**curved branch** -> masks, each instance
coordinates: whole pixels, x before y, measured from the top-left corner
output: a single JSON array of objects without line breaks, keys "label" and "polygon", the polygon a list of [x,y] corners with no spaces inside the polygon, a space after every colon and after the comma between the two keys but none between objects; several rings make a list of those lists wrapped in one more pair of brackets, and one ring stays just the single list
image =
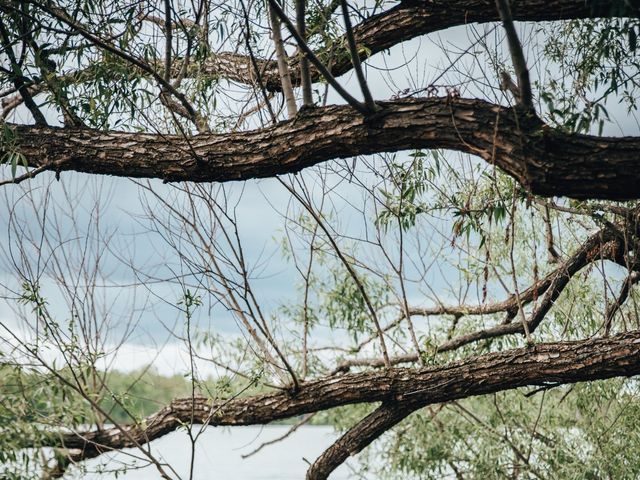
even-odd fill
[{"label": "curved branch", "polygon": [[[429,2],[414,0],[403,2],[388,10],[368,18],[352,29],[361,62],[370,56],[388,49],[402,42],[424,35],[457,26],[475,23],[500,22],[500,17],[495,7],[495,3],[489,0],[434,0]],[[612,0],[599,0],[588,2],[581,0],[553,0],[547,1],[515,0],[510,3],[513,21],[550,21],[607,17],[612,16],[628,17],[639,16],[638,10],[626,2],[622,5]],[[215,57],[205,65],[204,71],[213,75],[219,75],[241,83],[251,83],[249,63],[243,56],[225,53],[220,57]],[[346,50],[336,54],[332,61],[329,71],[335,77],[345,74],[354,67]],[[268,90],[279,90],[280,86],[275,62],[265,62],[265,83]],[[296,86],[301,84],[299,69],[295,62],[291,66],[292,81]],[[316,68],[311,67],[311,77],[314,82],[321,80],[321,74]],[[335,40],[334,45],[348,45],[346,37]]]},{"label": "curved branch", "polygon": [[420,407],[418,402],[401,402],[391,401],[383,404],[349,430],[326,450],[322,454],[307,471],[306,480],[325,480],[339,466],[347,460],[349,456],[354,456],[392,427],[396,425]]},{"label": "curved branch", "polygon": [[539,124],[535,119],[520,117],[512,110],[480,100],[441,98],[427,98],[384,102],[382,111],[365,118],[349,106],[333,106],[314,109],[275,126],[252,131],[226,134],[203,134],[186,139],[180,136],[17,125],[13,127],[18,135],[18,147],[33,168],[47,164],[57,171],[73,170],[87,173],[134,177],[160,178],[166,181],[191,181],[200,182],[242,180],[291,173],[328,160],[375,153],[427,148],[443,148],[474,154],[499,167],[532,193],[544,195],[561,195],[579,198],[630,199],[640,197],[640,160],[637,155],[640,145],[639,137],[602,137],[567,134]]},{"label": "curved branch", "polygon": [[82,459],[92,458],[110,450],[131,447],[133,438],[137,443],[148,443],[190,422],[232,426],[261,424],[349,404],[383,402],[405,402],[416,408],[477,395],[481,395],[528,386],[546,385],[550,382],[561,384],[640,374],[640,330],[611,337],[570,342],[543,344],[475,357],[441,366],[416,369],[396,368],[380,371],[347,374],[339,377],[321,379],[302,384],[296,394],[286,392],[233,399],[220,403],[204,397],[179,399],[137,424],[83,433],[67,433],[51,437],[51,446],[82,450]]},{"label": "curved branch", "polygon": [[[415,0],[405,1],[390,9],[368,18],[352,29],[361,62],[370,56],[417,37],[449,28],[472,23],[498,22],[500,18],[493,2],[488,0],[436,0],[428,2]],[[588,2],[581,0],[551,0],[546,2],[527,0],[515,0],[510,3],[513,21],[552,21],[607,17],[611,16],[634,17],[639,15],[638,10],[626,2],[622,4],[613,0],[599,0]],[[222,78],[249,85],[255,82],[254,68],[248,55],[229,52],[214,53],[201,65],[191,64],[184,72],[186,76],[205,75]],[[276,62],[271,60],[257,60],[266,89],[273,92],[281,90],[281,84]],[[352,70],[353,65],[347,51],[338,51],[332,59],[329,71],[335,78]],[[299,60],[293,60],[290,66],[291,81],[295,87],[301,85]],[[173,58],[172,74],[177,75],[183,70],[183,59]],[[311,80],[315,82],[322,80],[322,74],[314,67],[310,66]],[[346,37],[335,40],[334,45],[348,45]],[[319,51],[317,55],[324,56],[329,52]]]}]

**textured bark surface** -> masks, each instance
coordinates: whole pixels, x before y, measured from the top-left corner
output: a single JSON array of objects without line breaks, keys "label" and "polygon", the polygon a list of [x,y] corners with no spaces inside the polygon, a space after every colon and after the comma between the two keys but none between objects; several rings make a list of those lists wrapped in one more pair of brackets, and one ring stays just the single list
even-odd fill
[{"label": "textured bark surface", "polygon": [[[396,368],[380,371],[353,373],[306,383],[294,394],[287,392],[221,401],[213,401],[206,398],[178,399],[137,425],[79,434],[67,434],[58,439],[65,447],[80,450],[79,458],[91,458],[105,451],[130,447],[154,440],[190,422],[207,423],[214,426],[264,424],[276,420],[350,404],[382,402],[403,409],[415,410],[427,405],[527,386],[562,384],[640,374],[640,330],[612,337],[572,342],[541,344],[530,347],[485,355],[442,366],[418,369]],[[359,445],[357,451],[367,445]],[[350,445],[344,445],[349,452]]]},{"label": "textured bark surface", "polygon": [[386,431],[392,428],[420,407],[418,402],[392,402],[385,402],[377,409],[358,423],[321,454],[308,470],[306,476],[307,480],[325,480],[340,465],[346,461],[349,457],[357,454]]},{"label": "textured bark surface", "polygon": [[[395,45],[419,36],[457,26],[473,23],[498,22],[500,18],[493,0],[445,0],[425,1],[415,0],[401,2],[397,6],[373,16],[354,27],[354,36],[363,60],[372,55],[388,49]],[[626,2],[571,0],[514,0],[511,5],[513,19],[517,21],[551,21],[571,19],[597,18],[612,16],[637,16],[640,12]],[[229,53],[222,53],[213,56],[204,66],[204,72],[215,76],[219,76],[242,83],[253,83],[256,79],[249,59],[245,56]],[[281,86],[275,61],[259,61],[265,87],[271,91],[279,91]],[[335,76],[340,76],[351,70],[353,66],[346,51],[335,51],[330,66],[331,73]],[[292,82],[296,85],[300,85],[300,70],[297,66],[297,61],[292,59]],[[311,67],[311,75],[314,82],[322,79],[316,68]],[[346,37],[335,42],[336,45],[347,45]]]},{"label": "textured bark surface", "polygon": [[382,111],[366,118],[347,106],[335,106],[306,110],[296,118],[265,129],[229,134],[203,134],[189,138],[158,134],[104,132],[86,129],[16,126],[20,150],[33,168],[43,166],[58,171],[73,170],[87,173],[134,177],[160,178],[169,181],[192,181],[199,182],[241,180],[291,173],[328,160],[366,154],[424,148],[442,148],[474,154],[497,166],[510,175],[531,192],[544,195],[561,195],[580,198],[630,199],[640,197],[640,159],[637,154],[640,149],[640,137],[613,138],[563,134],[520,115],[514,110],[478,100],[444,98],[412,99],[382,103]]}]

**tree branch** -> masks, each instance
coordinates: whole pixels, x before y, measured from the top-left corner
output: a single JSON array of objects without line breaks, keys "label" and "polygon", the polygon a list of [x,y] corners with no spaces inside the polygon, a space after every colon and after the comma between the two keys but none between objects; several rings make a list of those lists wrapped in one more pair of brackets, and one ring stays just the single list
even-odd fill
[{"label": "tree branch", "polygon": [[220,402],[201,397],[174,400],[171,404],[137,424],[82,433],[64,433],[51,436],[51,446],[82,450],[82,459],[94,458],[104,452],[150,442],[190,422],[232,426],[261,424],[349,404],[383,402],[389,404],[400,401],[414,409],[432,404],[523,387],[544,385],[549,383],[564,384],[640,374],[640,330],[606,338],[543,344],[475,357],[441,366],[416,369],[397,368],[380,371],[348,374],[304,383],[295,395],[287,392],[232,399]]},{"label": "tree branch", "polygon": [[[376,113],[376,119],[367,119],[347,106],[330,106],[311,110],[291,121],[252,131],[226,134],[204,134],[187,140],[180,136],[98,131],[87,129],[68,130],[51,127],[29,126],[13,126],[18,136],[17,146],[32,168],[48,164],[57,169],[118,176],[201,182],[243,180],[296,172],[306,167],[334,159],[374,153],[427,148],[442,148],[474,154],[495,165],[514,178],[528,191],[542,195],[560,195],[579,198],[628,199],[640,197],[640,160],[637,155],[640,145],[639,137],[602,137],[563,133],[539,124],[527,125],[509,109],[480,100],[429,98],[383,102],[384,111]],[[530,137],[523,137],[526,130],[531,132]],[[193,151],[201,161],[194,161]]]},{"label": "tree branch", "polygon": [[351,60],[364,98],[367,109],[371,112],[377,110],[371,93],[367,84],[366,78],[363,71],[352,27],[346,0],[341,0],[341,4],[346,33],[345,34],[347,38]]},{"label": "tree branch", "polygon": [[324,78],[349,105],[361,113],[365,114],[369,112],[367,108],[345,90],[310,48],[297,31],[295,27],[287,17],[282,9],[278,4],[276,0],[268,0],[271,9],[285,25],[291,34],[295,39],[302,52],[321,74]]},{"label": "tree branch", "polygon": [[[300,64],[300,83],[302,87],[303,101],[303,106],[310,107],[313,105],[311,76],[308,61],[304,54],[300,51],[298,56],[298,60]],[[305,43],[307,41],[305,13],[306,7],[306,0],[295,0],[296,12],[296,27],[300,36]]]},{"label": "tree branch", "polygon": [[[531,333],[537,329],[541,322],[569,282],[571,278],[588,265],[597,260],[604,259],[620,263],[620,258],[634,247],[614,233],[611,229],[605,228],[591,235],[569,259],[543,279],[522,292],[520,298],[523,304],[528,304],[544,292],[545,294],[542,301],[526,322]],[[513,295],[506,300],[486,305],[469,306],[463,305],[455,307],[448,306],[409,309],[409,315],[442,315],[446,314],[463,315],[480,315],[504,312],[514,316],[519,307],[516,297]],[[473,342],[510,335],[526,333],[522,323],[503,323],[496,326],[457,336],[438,345],[435,350],[439,352],[451,351]],[[387,364],[380,358],[356,358],[342,362],[332,371],[331,375],[347,372],[353,367],[374,367],[379,368]],[[392,365],[415,362],[419,359],[416,354],[407,354],[388,359]],[[627,300],[622,295],[626,290],[623,286],[621,301]],[[634,236],[639,232],[629,232]]]},{"label": "tree branch", "polygon": [[325,480],[339,466],[351,456],[354,456],[385,432],[397,424],[421,406],[418,402],[402,402],[390,401],[383,404],[349,430],[325,451],[321,455],[307,471],[306,480]]},{"label": "tree branch", "polygon": [[[390,9],[368,18],[358,25],[354,26],[353,32],[360,61],[410,39],[456,26],[462,25],[500,21],[500,17],[493,2],[488,1],[480,3],[472,0],[435,0],[427,2],[415,0],[402,2]],[[601,0],[594,2],[586,2],[582,0],[552,0],[544,2],[533,2],[529,0],[513,0],[511,4],[512,20],[517,21],[552,21],[616,16],[625,17],[635,17],[639,15],[638,9],[626,2],[622,5],[614,0]],[[229,53],[222,53],[215,56],[204,65],[205,73],[222,76],[241,83],[251,83],[247,60],[241,55]],[[333,77],[338,77],[351,70],[353,66],[347,52],[338,50],[332,61],[329,71]],[[267,62],[264,76],[266,88],[277,92],[280,88],[275,62]],[[301,84],[299,69],[292,63],[291,77],[294,87]],[[318,68],[311,68],[311,77],[313,82],[321,80],[322,76]],[[348,45],[346,37],[336,40],[335,45]]]},{"label": "tree branch", "polygon": [[496,5],[503,24],[512,61],[518,81],[518,90],[517,103],[533,114],[534,113],[533,98],[529,74],[521,44],[514,26],[511,10],[509,4],[509,0],[496,0]]},{"label": "tree branch", "polygon": [[605,313],[605,318],[604,335],[608,336],[610,333],[613,321],[615,315],[620,309],[627,299],[631,289],[634,285],[640,281],[640,272],[636,271],[631,271],[624,280],[619,293],[617,297],[614,301],[607,305]]},{"label": "tree branch", "polygon": [[[487,2],[480,5],[470,0],[436,0],[431,2],[405,1],[390,9],[368,18],[352,29],[361,60],[413,38],[460,25],[500,21],[500,16],[492,3]],[[607,17],[613,14],[622,17],[638,16],[638,10],[629,4],[620,5],[612,0],[604,0],[596,2],[586,2],[582,0],[554,0],[547,2],[532,2],[528,0],[516,0],[510,3],[513,21],[547,21]],[[192,65],[185,71],[186,76],[201,74],[225,78],[239,83],[252,84],[254,76],[252,64],[248,56],[230,52],[218,52],[210,55],[202,65]],[[257,60],[267,90],[274,92],[282,90],[276,62],[267,60]],[[339,77],[353,68],[351,60],[344,52],[338,51],[327,70],[334,77]],[[300,70],[295,60],[291,63],[290,75],[293,87],[301,85]],[[176,75],[183,70],[183,59],[173,58],[172,75]],[[312,83],[321,80],[323,76],[318,69],[311,65],[310,72]],[[335,41],[336,45],[348,45],[346,37]],[[161,18],[148,18],[156,23],[165,23]],[[142,69],[145,74],[149,74],[148,70]]]},{"label": "tree branch", "polygon": [[277,63],[283,93],[289,118],[293,118],[297,112],[297,108],[292,86],[287,58],[281,31],[281,21],[273,6],[269,5],[269,19],[271,27],[272,36],[275,48]]},{"label": "tree branch", "polygon": [[46,119],[33,99],[30,91],[25,82],[26,77],[24,77],[21,66],[17,60],[13,51],[13,46],[1,16],[0,19],[0,37],[3,48],[10,61],[12,71],[11,80],[23,101],[31,113],[37,125],[47,125]]}]

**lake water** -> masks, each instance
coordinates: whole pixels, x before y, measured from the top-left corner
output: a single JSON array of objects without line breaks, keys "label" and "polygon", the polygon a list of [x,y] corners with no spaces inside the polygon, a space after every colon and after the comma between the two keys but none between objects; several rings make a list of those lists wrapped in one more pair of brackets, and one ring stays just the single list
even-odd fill
[{"label": "lake water", "polygon": [[[264,442],[277,438],[287,432],[291,427],[276,425],[226,428],[214,427],[206,428],[196,444],[194,479],[201,480],[297,480],[304,479],[309,463],[313,461],[340,436],[330,427],[322,426],[303,426],[284,440],[265,447],[256,454],[243,460],[242,455],[251,452]],[[158,459],[162,459],[172,466],[181,478],[185,479],[189,478],[190,442],[185,431],[176,431],[152,442],[152,452]],[[116,474],[112,472],[97,473],[101,469],[111,470],[121,465],[123,461],[131,464],[133,455],[140,456],[140,452],[134,449],[108,455],[86,462],[89,472],[81,478],[96,480],[116,479]],[[135,469],[117,475],[117,479],[134,480],[154,480],[161,477],[152,465],[143,468]],[[355,460],[340,466],[329,479],[334,480],[344,480],[356,477],[353,466],[358,466]],[[137,464],[144,465],[144,461]]]}]

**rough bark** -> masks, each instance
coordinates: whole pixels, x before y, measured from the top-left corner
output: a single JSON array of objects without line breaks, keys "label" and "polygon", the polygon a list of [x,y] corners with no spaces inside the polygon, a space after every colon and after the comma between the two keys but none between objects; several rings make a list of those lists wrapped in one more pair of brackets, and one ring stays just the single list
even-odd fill
[{"label": "rough bark", "polygon": [[32,126],[15,126],[20,150],[32,167],[44,167],[57,171],[73,170],[87,173],[134,177],[160,178],[169,181],[192,181],[199,182],[241,180],[291,173],[328,160],[366,154],[425,148],[443,148],[474,154],[497,166],[510,175],[532,193],[544,195],[561,195],[578,198],[629,199],[640,197],[640,160],[636,154],[640,149],[640,137],[603,137],[565,134],[518,115],[516,111],[479,100],[444,98],[428,98],[381,103],[382,111],[366,118],[347,106],[334,106],[308,110],[294,119],[265,129],[229,134],[203,134],[189,138],[177,136]]},{"label": "rough bark", "polygon": [[[473,23],[498,22],[500,18],[492,0],[438,0],[429,2],[416,0],[402,2],[393,8],[370,17],[354,27],[354,37],[358,46],[361,60],[365,60],[368,55],[376,54],[404,41],[448,28]],[[611,16],[624,17],[639,16],[638,9],[629,4],[610,0],[596,0],[588,2],[581,0],[515,0],[510,4],[514,21],[553,21],[573,19],[598,18]],[[246,84],[255,84],[256,78],[250,56],[231,52],[218,52],[213,54],[201,65],[192,64],[184,73],[181,58],[174,59],[172,68],[173,74],[200,75],[204,74]],[[265,88],[273,92],[282,90],[276,60],[257,60]],[[353,66],[347,51],[334,52],[331,64],[327,66],[333,76],[340,76],[351,70]],[[297,60],[291,64],[291,80],[294,86],[302,84]],[[321,75],[317,69],[310,65],[312,82],[321,81]],[[344,38],[336,41],[335,45],[346,45],[348,41]],[[322,58],[327,52],[317,52]],[[82,77],[74,80],[82,82]],[[159,64],[152,67],[159,68]]]},{"label": "rough bark", "polygon": [[373,412],[348,431],[318,457],[308,470],[306,476],[307,480],[325,480],[340,465],[350,457],[358,453],[385,432],[393,427],[419,408],[419,402],[389,402],[383,404]]},{"label": "rough bark", "polygon": [[235,399],[220,402],[201,397],[192,402],[191,398],[179,399],[138,424],[124,427],[126,436],[119,427],[75,435],[71,433],[52,438],[56,445],[81,451],[75,458],[90,458],[110,450],[130,447],[134,445],[131,439],[143,444],[158,438],[189,422],[207,423],[213,426],[229,426],[263,424],[276,420],[350,404],[382,402],[413,410],[432,404],[523,387],[573,383],[640,374],[640,330],[611,337],[570,342],[540,344],[530,347],[489,354],[441,366],[417,369],[399,368],[350,374],[303,383],[296,393],[286,392]]},{"label": "rough bark", "polygon": [[[456,26],[475,23],[498,22],[500,18],[493,0],[445,0],[425,1],[403,1],[399,5],[371,17],[354,27],[354,36],[359,49],[361,61],[369,56],[388,49],[395,45],[419,36],[439,31]],[[627,2],[571,0],[514,0],[511,4],[511,8],[513,20],[534,22],[607,17],[612,16],[638,16],[638,9]],[[204,71],[209,74],[223,77],[242,83],[252,83],[251,65],[248,59],[240,54],[222,53],[212,57],[204,66]],[[275,61],[263,61],[261,65],[266,88],[272,91],[278,91],[281,87]],[[347,51],[336,53],[331,63],[330,72],[336,77],[348,72],[353,66]],[[300,70],[296,65],[292,65],[291,78],[294,85],[301,85]],[[317,69],[311,67],[311,75],[313,82],[318,81],[322,78]],[[334,43],[338,45],[347,45],[346,37]]]}]

